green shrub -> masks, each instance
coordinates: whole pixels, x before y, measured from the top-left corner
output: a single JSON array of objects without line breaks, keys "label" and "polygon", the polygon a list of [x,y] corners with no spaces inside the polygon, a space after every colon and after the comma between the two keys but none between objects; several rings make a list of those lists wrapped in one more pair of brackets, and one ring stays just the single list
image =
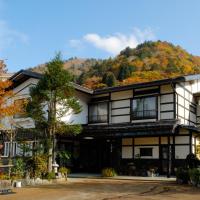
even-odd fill
[{"label": "green shrub", "polygon": [[193,185],[197,186],[200,182],[200,169],[198,168],[192,168],[194,169],[190,169],[189,172],[189,176],[191,181]]},{"label": "green shrub", "polygon": [[30,158],[26,163],[26,169],[30,174],[31,178],[35,178],[39,177],[39,178],[43,176],[47,173],[47,156],[45,155],[37,155],[35,156]]},{"label": "green shrub", "polygon": [[23,159],[21,158],[16,158],[16,160],[14,162],[14,168],[13,166],[12,171],[11,175],[12,173],[12,178],[15,179],[20,179],[24,177],[25,171],[25,164]]},{"label": "green shrub", "polygon": [[104,168],[102,171],[102,176],[105,177],[113,177],[117,175],[117,174],[114,168]]},{"label": "green shrub", "polygon": [[50,172],[46,173],[46,174],[45,178],[49,180],[55,179],[56,177],[55,172]]},{"label": "green shrub", "polygon": [[193,169],[193,168],[197,168],[199,164],[199,160],[195,154],[191,153],[192,154],[188,154],[185,161],[186,161],[186,164],[188,168]]},{"label": "green shrub", "polygon": [[177,181],[182,184],[187,184],[189,180],[189,173],[187,169],[181,167],[177,169],[176,174]]},{"label": "green shrub", "polygon": [[66,175],[71,173],[71,169],[69,168],[64,167],[60,167],[58,171],[62,174],[65,174]]}]

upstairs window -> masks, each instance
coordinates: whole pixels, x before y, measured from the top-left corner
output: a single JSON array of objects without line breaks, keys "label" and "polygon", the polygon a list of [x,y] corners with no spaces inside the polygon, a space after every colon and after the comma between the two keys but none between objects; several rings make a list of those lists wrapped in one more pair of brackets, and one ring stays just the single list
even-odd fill
[{"label": "upstairs window", "polygon": [[96,103],[89,105],[89,123],[106,123],[108,120],[108,102],[102,102],[100,103]]},{"label": "upstairs window", "polygon": [[28,116],[26,112],[26,107],[25,109],[26,104],[29,99],[25,98],[20,99],[14,100],[14,104],[21,106],[22,106],[22,110],[14,115],[13,117],[14,119],[27,118]]},{"label": "upstairs window", "polygon": [[143,97],[141,98],[133,99],[132,106],[132,117],[133,121],[135,119],[153,119],[157,117],[157,111],[156,107],[157,107],[156,103],[157,101],[157,97]]}]

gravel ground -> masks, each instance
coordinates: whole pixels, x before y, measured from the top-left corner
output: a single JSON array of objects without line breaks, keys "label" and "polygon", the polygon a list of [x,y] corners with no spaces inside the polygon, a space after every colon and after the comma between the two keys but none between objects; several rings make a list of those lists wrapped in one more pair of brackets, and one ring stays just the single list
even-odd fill
[{"label": "gravel ground", "polygon": [[200,200],[200,189],[189,186],[182,186],[178,185],[174,182],[154,181],[147,181],[125,180],[94,179],[70,178],[67,183],[63,184],[50,185],[33,187],[27,187],[13,190],[14,194],[4,195],[0,195],[0,200],[134,200],[168,200],[172,199],[179,200]]}]

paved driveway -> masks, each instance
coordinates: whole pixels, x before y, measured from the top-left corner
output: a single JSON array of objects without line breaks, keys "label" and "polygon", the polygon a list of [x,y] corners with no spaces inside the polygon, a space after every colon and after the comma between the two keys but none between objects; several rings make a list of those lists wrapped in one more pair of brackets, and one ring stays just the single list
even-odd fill
[{"label": "paved driveway", "polygon": [[165,200],[173,199],[178,200],[200,200],[200,189],[195,188],[188,186],[182,186],[178,185],[174,182],[147,181],[125,180],[94,179],[90,179],[72,178],[65,184],[50,185],[37,187],[29,187],[18,189],[14,189],[15,194],[5,195],[1,195],[0,200],[133,200],[156,200],[160,199]]}]

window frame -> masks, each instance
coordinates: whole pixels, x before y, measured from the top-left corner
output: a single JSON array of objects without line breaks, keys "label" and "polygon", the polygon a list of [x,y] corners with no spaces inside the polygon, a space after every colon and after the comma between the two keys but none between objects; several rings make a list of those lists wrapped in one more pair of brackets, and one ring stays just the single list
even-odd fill
[{"label": "window frame", "polygon": [[[141,96],[132,98],[131,103],[131,120],[136,120],[151,119],[158,119],[158,95],[149,95],[147,96]],[[144,102],[143,105],[143,110],[140,112],[143,112],[143,114],[140,118],[140,116],[134,116],[133,103],[133,101],[138,99],[153,98],[151,97],[155,97],[155,110],[144,110]],[[155,115],[153,116],[146,116],[144,115],[144,111],[155,111]]]},{"label": "window frame", "polygon": [[[88,124],[103,123],[108,123],[109,121],[109,101],[103,101],[99,102],[93,102],[88,104]],[[103,115],[98,115],[100,114],[94,115],[90,115],[90,112],[91,106],[100,104],[103,103],[105,104],[107,109],[106,108],[107,113],[105,115],[106,119],[104,120],[98,119],[99,116],[105,116]],[[97,119],[96,120],[92,120],[91,117],[93,116],[97,116]],[[97,111],[98,113],[98,109],[97,107]]]},{"label": "window frame", "polygon": [[[153,157],[153,147],[142,147],[138,148],[140,149],[140,154],[139,154],[141,158],[146,157]],[[141,155],[141,150],[144,150],[148,152],[147,150],[150,150],[151,154],[152,155]],[[144,152],[143,151],[143,153],[144,153]]]},{"label": "window frame", "polygon": [[28,145],[30,147],[31,151],[27,152],[23,152],[22,145],[24,145],[19,142],[20,141],[15,141],[9,142],[11,141],[5,141],[3,144],[4,148],[3,146],[3,152],[2,150],[3,154],[2,157],[9,157],[10,151],[10,145],[12,145],[11,148],[12,157],[23,157],[23,156],[27,157],[31,157],[33,154],[33,147],[35,143],[36,145],[36,142],[31,140],[30,141],[26,141],[25,145]]}]

